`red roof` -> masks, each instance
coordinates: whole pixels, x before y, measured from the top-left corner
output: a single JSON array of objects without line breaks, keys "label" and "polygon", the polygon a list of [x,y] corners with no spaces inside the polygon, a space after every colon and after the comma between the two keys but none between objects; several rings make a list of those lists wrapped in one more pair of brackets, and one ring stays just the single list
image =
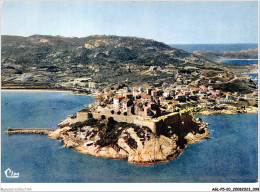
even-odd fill
[{"label": "red roof", "polygon": [[123,98],[125,97],[121,95],[117,95],[113,98],[119,98],[117,99]]},{"label": "red roof", "polygon": [[107,92],[106,95],[114,95],[116,93],[111,92]]},{"label": "red roof", "polygon": [[149,95],[144,95],[146,96],[142,96],[142,98],[151,98],[151,96]]},{"label": "red roof", "polygon": [[128,99],[122,99],[122,102],[128,102],[130,100]]},{"label": "red roof", "polygon": [[183,94],[179,94],[176,96],[186,96]]}]

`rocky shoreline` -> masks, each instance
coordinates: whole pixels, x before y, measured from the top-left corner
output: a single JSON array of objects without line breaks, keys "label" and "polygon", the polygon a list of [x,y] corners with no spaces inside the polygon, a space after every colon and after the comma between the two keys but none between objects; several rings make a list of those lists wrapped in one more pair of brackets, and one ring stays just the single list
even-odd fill
[{"label": "rocky shoreline", "polygon": [[[9,134],[42,134],[47,135],[51,138],[60,140],[64,143],[63,147],[70,148],[75,148],[78,152],[98,157],[117,159],[123,159],[128,158],[128,162],[137,165],[150,165],[169,162],[170,160],[178,157],[185,149],[190,144],[196,143],[209,138],[210,131],[208,129],[208,124],[202,121],[200,118],[196,119],[188,112],[177,113],[180,115],[177,121],[169,123],[170,126],[166,127],[162,127],[155,132],[153,132],[150,128],[115,121],[112,117],[107,119],[95,119],[92,117],[83,122],[79,120],[75,122],[71,123],[70,119],[66,119],[59,124],[61,128],[55,129],[33,129],[29,128],[25,129],[9,129],[4,133]],[[197,115],[225,114],[238,114],[239,112],[233,109],[225,109],[221,110],[205,110],[194,113]],[[250,107],[245,109],[247,113],[258,113],[258,107]]]},{"label": "rocky shoreline", "polygon": [[[236,110],[224,109],[222,110],[205,110],[198,112],[197,112],[193,114],[200,115],[205,115],[220,114],[237,114],[241,113]],[[258,108],[256,107],[248,107],[250,108],[246,108],[246,112],[244,113],[258,113]]]},{"label": "rocky shoreline", "polygon": [[[139,145],[137,149],[133,149],[126,144],[122,138],[119,142],[120,149],[118,151],[111,146],[101,147],[93,145],[88,147],[84,146],[84,143],[74,139],[68,137],[61,133],[58,137],[53,136],[53,134],[49,134],[50,138],[56,139],[60,139],[64,143],[63,147],[71,148],[75,148],[78,152],[98,157],[117,159],[123,159],[128,158],[128,162],[133,164],[140,165],[150,165],[169,162],[170,160],[178,157],[188,145],[183,148],[177,146],[174,139],[162,136],[158,138],[152,138],[151,142],[145,141],[145,145]],[[187,145],[188,144],[199,142],[208,136],[210,133],[207,128],[204,134],[194,134],[190,133],[185,137],[188,141]],[[150,152],[153,151],[153,153]]]},{"label": "rocky shoreline", "polygon": [[[128,158],[128,162],[137,165],[150,165],[169,162],[170,160],[178,157],[189,144],[200,142],[202,139],[207,138],[210,133],[207,128],[207,124],[198,119],[197,120],[193,118],[190,123],[189,121],[190,127],[185,126],[181,123],[172,128],[175,132],[169,135],[165,134],[157,134],[150,131],[149,128],[141,127],[134,127],[130,125],[118,127],[111,131],[120,132],[117,137],[115,142],[108,144],[104,144],[104,134],[103,130],[97,130],[97,125],[88,126],[84,126],[76,130],[71,126],[66,126],[53,130],[45,130],[41,131],[38,129],[24,129],[15,130],[15,129],[6,131],[5,133],[10,134],[22,133],[29,134],[45,134],[54,139],[59,139],[64,143],[63,147],[71,148],[75,148],[78,152],[98,157],[118,159],[123,159]],[[83,133],[89,135],[87,138],[83,139],[73,136],[73,134],[81,134]],[[99,120],[98,123],[105,123],[105,121]],[[89,146],[85,143],[92,143]]]}]

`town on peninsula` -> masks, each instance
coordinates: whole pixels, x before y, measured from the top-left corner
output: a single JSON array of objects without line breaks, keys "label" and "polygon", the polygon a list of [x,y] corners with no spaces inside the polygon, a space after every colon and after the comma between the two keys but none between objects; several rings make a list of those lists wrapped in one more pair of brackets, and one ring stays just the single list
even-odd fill
[{"label": "town on peninsula", "polygon": [[[100,157],[119,159],[127,158],[130,163],[141,165],[149,165],[167,162],[182,153],[189,144],[199,142],[204,139],[210,139],[209,124],[193,116],[198,114],[207,115],[217,113],[221,114],[258,113],[258,86],[250,76],[245,74],[256,70],[257,66],[241,68],[217,62],[214,58],[214,53],[210,53],[210,58],[203,52],[193,54],[156,41],[133,37],[105,36],[91,36],[84,38],[70,38],[34,35],[26,38],[6,36],[3,37],[2,52],[2,89],[47,89],[71,91],[76,94],[93,95],[94,103],[87,105],[81,110],[61,121],[58,129],[14,129],[10,128],[4,133],[11,134],[21,133],[30,134],[44,134],[53,139],[59,139],[64,143],[63,147],[71,147],[82,153]],[[250,60],[257,50],[247,50],[245,57]],[[241,52],[235,52],[232,57],[239,56]]]}]

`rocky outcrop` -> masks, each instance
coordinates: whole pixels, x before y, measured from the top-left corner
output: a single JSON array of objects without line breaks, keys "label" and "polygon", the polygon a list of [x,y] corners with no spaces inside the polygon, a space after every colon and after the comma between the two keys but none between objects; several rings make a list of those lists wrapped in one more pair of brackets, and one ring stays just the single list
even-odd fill
[{"label": "rocky outcrop", "polygon": [[121,149],[118,151],[114,148],[111,146],[104,147],[94,146],[96,145],[86,147],[82,145],[75,147],[77,151],[83,153],[99,157],[109,158],[118,159],[124,159],[128,157],[128,153],[125,150]]},{"label": "rocky outcrop", "polygon": [[[152,164],[164,162],[169,161],[172,157],[176,156],[181,152],[176,143],[176,140],[173,138],[168,138],[162,135],[161,136],[157,136],[152,133],[146,133],[143,138],[138,137],[133,128],[131,128],[126,130],[118,141],[118,145],[128,152],[129,156],[128,155],[128,160],[130,163],[137,164]],[[136,146],[132,146],[126,141],[130,138],[129,137],[132,139],[136,142]],[[124,135],[128,135],[130,136],[128,137]]]},{"label": "rocky outcrop", "polygon": [[196,112],[197,115],[205,115],[220,114],[231,114],[246,113],[258,113],[258,109],[259,108],[250,106],[248,107],[243,111],[240,111],[235,109],[231,109],[215,110],[203,110],[199,112]]},{"label": "rocky outcrop", "polygon": [[[172,126],[164,129],[170,129],[171,134],[167,135],[159,134],[152,132],[149,128],[135,127],[130,126],[124,129],[121,127],[116,130],[118,131],[123,129],[118,138],[117,142],[112,144],[103,146],[98,143],[105,143],[100,141],[105,134],[100,131],[95,131],[95,128],[87,126],[81,128],[86,135],[85,139],[83,141],[77,138],[77,136],[71,137],[73,131],[72,131],[70,127],[65,127],[55,131],[49,135],[52,138],[59,138],[65,143],[63,147],[73,147],[79,152],[99,157],[119,159],[128,158],[128,161],[133,164],[144,165],[148,165],[168,162],[170,160],[177,157],[184,149],[189,144],[199,142],[210,134],[209,130],[207,128],[207,124],[202,122],[201,119],[196,120],[187,112],[179,114],[179,121],[172,124]],[[89,142],[94,142],[95,144],[88,146],[83,144]],[[94,134],[89,134],[90,131]]]},{"label": "rocky outcrop", "polygon": [[196,120],[186,111],[178,116],[178,122],[171,123],[172,125],[164,128],[166,131],[159,133],[154,133],[147,127],[139,127],[133,124],[121,123],[116,124],[116,121],[112,120],[114,126],[112,126],[111,122],[107,122],[107,126],[105,126],[106,120],[93,120],[88,122],[97,122],[91,126],[67,126],[54,130],[32,129],[6,131],[6,133],[25,133],[46,134],[53,139],[59,139],[64,143],[63,147],[71,148],[75,148],[78,152],[94,156],[107,158],[120,159],[128,158],[128,161],[133,164],[144,165],[148,165],[168,162],[170,160],[177,157],[184,149],[189,144],[198,142],[207,137],[210,132],[207,128],[207,124],[202,122],[200,118]]}]

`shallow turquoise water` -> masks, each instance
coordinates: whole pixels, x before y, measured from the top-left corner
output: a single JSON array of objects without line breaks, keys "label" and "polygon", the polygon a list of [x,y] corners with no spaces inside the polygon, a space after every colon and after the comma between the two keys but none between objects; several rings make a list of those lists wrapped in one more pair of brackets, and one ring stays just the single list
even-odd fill
[{"label": "shallow turquoise water", "polygon": [[[112,182],[186,182],[257,182],[258,159],[257,130],[258,114],[218,115],[204,116],[200,116],[204,121],[210,123],[210,129],[213,129],[210,135],[212,139],[193,144],[188,148],[177,158],[168,163],[149,166],[141,166],[129,164],[126,159],[122,160],[117,160],[100,158],[78,153],[75,149],[69,148],[62,148],[62,143],[57,140],[53,140],[44,135],[7,135],[3,133],[9,127],[17,128],[21,127],[42,128],[54,128],[61,120],[66,118],[70,114],[72,115],[86,104],[93,102],[93,98],[84,96],[72,95],[65,93],[43,92],[2,92],[2,98],[1,102],[2,106],[2,132],[1,136],[2,152],[2,171],[1,169],[2,182]],[[20,177],[16,179],[9,179],[5,177],[4,172],[7,168],[20,173]]]}]

